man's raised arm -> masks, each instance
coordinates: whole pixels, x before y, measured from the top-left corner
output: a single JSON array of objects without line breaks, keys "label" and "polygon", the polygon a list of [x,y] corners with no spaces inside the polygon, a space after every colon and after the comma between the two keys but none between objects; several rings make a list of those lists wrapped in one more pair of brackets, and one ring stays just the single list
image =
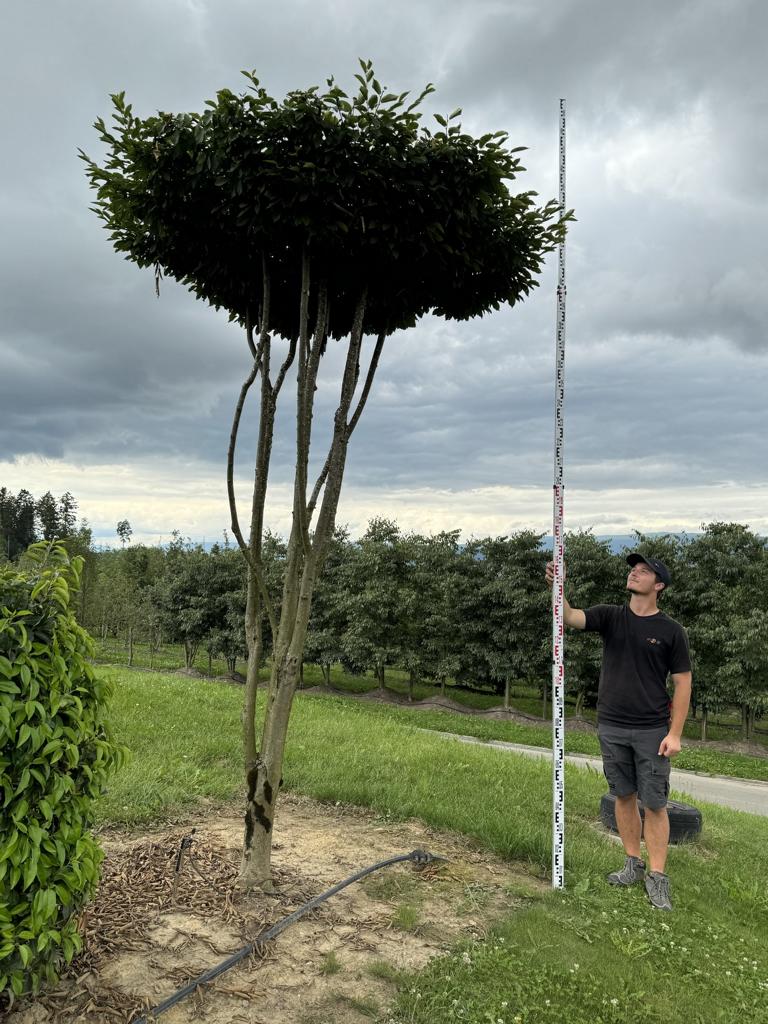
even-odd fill
[{"label": "man's raised arm", "polygon": [[[565,625],[575,629],[584,630],[586,626],[586,616],[584,610],[572,608],[565,597],[563,599],[563,617]],[[554,562],[549,562],[546,567],[545,574],[548,586],[551,588],[554,581]]]}]

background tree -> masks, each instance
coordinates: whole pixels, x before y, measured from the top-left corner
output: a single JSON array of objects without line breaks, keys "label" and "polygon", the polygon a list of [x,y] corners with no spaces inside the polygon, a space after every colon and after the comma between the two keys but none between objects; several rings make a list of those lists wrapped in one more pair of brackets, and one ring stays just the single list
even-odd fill
[{"label": "background tree", "polygon": [[384,518],[373,518],[365,533],[353,547],[344,565],[345,572],[340,581],[343,589],[342,601],[346,622],[342,643],[345,663],[358,670],[373,669],[381,694],[385,688],[386,665],[400,663],[403,650],[405,608],[404,610],[405,553],[399,528],[395,522]]},{"label": "background tree", "polygon": [[215,586],[216,582],[212,561],[200,545],[193,546],[176,533],[167,553],[164,574],[152,588],[151,599],[156,610],[165,635],[171,640],[183,644],[185,657],[185,669],[192,669],[198,651],[216,624]]},{"label": "background tree", "polygon": [[207,557],[210,563],[210,588],[208,594],[212,614],[204,644],[210,656],[220,655],[225,659],[229,676],[236,677],[236,660],[247,658],[247,652],[244,628],[244,618],[246,598],[246,580],[242,558],[239,551],[214,545]]},{"label": "background tree", "polygon": [[124,548],[127,543],[129,543],[132,536],[132,529],[130,523],[127,519],[125,519],[118,522],[116,526],[116,532]]},{"label": "background tree", "polygon": [[509,707],[510,684],[513,678],[523,678],[546,681],[547,658],[540,639],[547,620],[548,590],[542,584],[547,556],[540,546],[542,535],[529,531],[521,531],[508,537],[488,538],[481,543],[485,561],[486,647],[489,674],[504,695],[504,706]]},{"label": "background tree", "polygon": [[36,501],[35,511],[43,539],[49,541],[62,538],[62,534],[60,523],[59,504],[49,490]]},{"label": "background tree", "polygon": [[[277,103],[249,72],[250,91],[238,96],[225,88],[200,112],[137,118],[121,93],[114,96],[113,124],[95,123],[108,155],[102,167],[84,155],[97,206],[116,249],[157,276],[173,276],[215,307],[222,307],[244,328],[251,363],[236,406],[228,460],[228,479],[233,531],[249,566],[245,631],[249,649],[245,716],[246,819],[241,882],[270,886],[271,834],[291,705],[300,676],[313,591],[331,542],[350,439],[364,409],[386,338],[394,331],[411,327],[424,312],[462,320],[520,300],[531,291],[544,258],[562,239],[566,226],[555,201],[537,208],[532,191],[513,194],[507,185],[522,169],[503,132],[471,137],[455,121],[461,111],[438,119],[437,133],[420,126],[419,102],[433,90],[429,85],[415,101],[382,89],[369,62],[362,64],[357,95],[350,97],[330,79],[327,90],[296,90]],[[288,543],[279,617],[268,593],[263,572],[263,527],[277,402],[290,368],[297,372],[293,523]],[[258,378],[260,399],[257,451],[248,540],[243,536],[234,497],[234,459],[241,414],[248,392]],[[329,339],[345,340],[329,444],[312,466],[312,426],[318,374]],[[265,612],[273,635],[273,658],[261,743],[257,750],[254,711],[262,644],[259,624]],[[367,354],[365,336],[376,340]]]},{"label": "background tree", "polygon": [[329,689],[331,681],[330,674],[332,665],[344,659],[344,636],[348,622],[346,581],[350,578],[348,562],[351,556],[351,547],[347,528],[336,527],[329,549],[322,576],[318,580],[313,597],[312,607],[305,648],[305,660],[320,666],[325,687]]},{"label": "background tree", "polygon": [[[585,609],[598,604],[623,604],[627,603],[626,578],[628,567],[623,556],[612,553],[608,540],[598,540],[589,530],[566,533],[565,546],[567,570],[566,591],[571,606]],[[566,688],[576,697],[575,714],[580,715],[585,705],[596,703],[602,657],[602,645],[598,636],[575,630],[567,630],[565,640],[566,674]],[[551,653],[551,642],[548,638],[547,649]]]},{"label": "background tree", "polygon": [[460,531],[456,530],[425,537],[414,534],[405,540],[408,547],[404,587],[403,634],[404,667],[409,670],[409,698],[413,700],[413,688],[416,681],[423,676],[437,680],[444,696],[446,681],[459,672],[462,637],[457,611],[461,606],[462,575],[460,566],[461,552],[459,541]]},{"label": "background tree", "polygon": [[489,641],[488,630],[490,619],[488,603],[491,594],[487,586],[488,566],[485,558],[483,541],[471,537],[461,548],[457,566],[458,579],[455,594],[454,617],[459,626],[460,643],[455,653],[458,664],[456,679],[463,684],[493,686],[497,685],[490,672],[490,661],[487,655]]},{"label": "background tree", "polygon": [[36,505],[33,497],[27,489],[22,489],[15,495],[4,486],[0,491],[0,555],[11,561],[15,559],[38,539],[36,531]]},{"label": "background tree", "polygon": [[731,616],[723,630],[724,650],[725,657],[722,672],[723,683],[729,701],[739,706],[741,710],[741,739],[751,741],[754,737],[756,719],[768,712],[768,614],[764,607],[753,607],[740,615]]},{"label": "background tree", "polygon": [[753,610],[765,606],[765,542],[741,524],[716,522],[703,526],[703,533],[692,539],[685,549],[686,586],[676,599],[680,605],[680,619],[688,628],[691,646],[694,691],[697,703],[702,709],[701,734],[705,739],[709,714],[721,710],[728,702],[735,701],[742,705],[743,731],[748,733],[749,701],[744,699],[744,664],[739,653],[741,646],[749,647],[748,637],[754,625],[740,621],[750,617]]},{"label": "background tree", "polygon": [[78,504],[73,495],[69,492],[65,492],[59,499],[59,522],[61,533],[61,538],[64,539],[71,537],[76,531]]}]

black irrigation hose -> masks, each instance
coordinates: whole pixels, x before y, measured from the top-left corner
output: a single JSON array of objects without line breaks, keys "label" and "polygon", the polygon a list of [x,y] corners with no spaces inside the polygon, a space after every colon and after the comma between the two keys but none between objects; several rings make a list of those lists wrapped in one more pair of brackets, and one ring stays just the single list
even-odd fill
[{"label": "black irrigation hose", "polygon": [[[150,1010],[148,1016],[136,1019],[132,1024],[148,1024],[182,1000],[193,993],[198,987],[208,984],[253,953],[258,947],[271,940],[276,938],[290,925],[343,889],[375,871],[398,863],[410,861],[421,867],[433,862],[446,860],[423,850],[417,849],[409,853],[382,860],[356,873],[319,895],[311,899],[296,910],[258,935],[254,940],[213,968],[207,971],[180,989],[173,995]],[[177,866],[181,864],[181,849],[177,858]]]}]

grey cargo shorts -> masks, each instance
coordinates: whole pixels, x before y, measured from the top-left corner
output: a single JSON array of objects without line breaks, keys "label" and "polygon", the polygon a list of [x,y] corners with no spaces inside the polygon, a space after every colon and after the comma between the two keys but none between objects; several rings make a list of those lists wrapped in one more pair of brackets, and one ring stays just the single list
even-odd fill
[{"label": "grey cargo shorts", "polygon": [[644,729],[631,729],[607,724],[598,726],[598,734],[603,760],[603,769],[611,793],[619,798],[637,793],[645,806],[652,810],[660,810],[666,806],[669,792],[670,758],[658,754],[660,743],[669,730],[666,726]]}]

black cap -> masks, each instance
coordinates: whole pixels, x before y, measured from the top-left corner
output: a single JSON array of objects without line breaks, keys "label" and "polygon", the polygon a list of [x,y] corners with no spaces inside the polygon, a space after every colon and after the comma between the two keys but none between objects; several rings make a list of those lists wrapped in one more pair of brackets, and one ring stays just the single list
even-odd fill
[{"label": "black cap", "polygon": [[647,557],[637,552],[635,552],[627,556],[626,561],[630,566],[634,566],[639,563],[644,563],[650,567],[658,577],[661,582],[666,586],[671,585],[671,578],[668,568],[659,560],[651,557]]}]

